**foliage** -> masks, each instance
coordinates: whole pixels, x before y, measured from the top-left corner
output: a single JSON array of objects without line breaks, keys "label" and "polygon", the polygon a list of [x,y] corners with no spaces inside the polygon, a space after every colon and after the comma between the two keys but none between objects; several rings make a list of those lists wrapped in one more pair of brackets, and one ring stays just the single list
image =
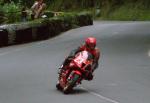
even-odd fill
[{"label": "foliage", "polygon": [[[44,0],[44,1],[47,5],[48,8],[46,9],[49,11],[61,11],[70,12],[74,11],[78,12],[83,11],[91,11],[91,14],[92,12],[94,18],[98,17],[107,19],[118,20],[116,19],[125,20],[150,20],[150,0]],[[4,22],[5,23],[9,23],[16,22],[20,21],[21,12],[20,11],[23,6],[28,7],[26,8],[31,8],[31,7],[35,1],[36,0],[0,0],[0,23]],[[47,12],[46,14],[49,16],[53,16],[53,13]],[[66,15],[66,20],[71,18],[68,18]]]},{"label": "foliage", "polygon": [[141,4],[133,5],[135,4],[127,4],[125,5],[124,5],[112,12],[111,12],[107,18],[108,19],[115,20],[119,19],[120,20],[150,20],[150,9],[146,9],[144,6],[143,8]]},{"label": "foliage", "polygon": [[128,1],[124,1],[122,5],[119,5],[118,8],[115,4],[115,6],[109,6],[109,8],[106,7],[106,6],[100,9],[103,10],[101,11],[101,15],[100,19],[118,20],[150,20],[150,9],[149,4],[147,7],[146,5],[148,4],[144,4],[145,2],[138,0],[126,0]]},{"label": "foliage", "polygon": [[9,23],[16,22],[20,20],[20,8],[21,8],[19,4],[16,4],[13,2],[9,3],[7,3],[2,6],[0,6],[3,17],[4,19],[5,17],[5,23]]},{"label": "foliage", "polygon": [[3,8],[0,4],[0,24],[4,22],[5,21],[4,18],[4,13]]},{"label": "foliage", "polygon": [[96,0],[52,0],[50,4],[50,8],[54,10],[59,10],[63,11],[66,10],[64,11],[68,10],[72,10],[81,9],[82,8],[83,9],[87,8],[85,9],[89,8],[94,7],[94,1]]}]

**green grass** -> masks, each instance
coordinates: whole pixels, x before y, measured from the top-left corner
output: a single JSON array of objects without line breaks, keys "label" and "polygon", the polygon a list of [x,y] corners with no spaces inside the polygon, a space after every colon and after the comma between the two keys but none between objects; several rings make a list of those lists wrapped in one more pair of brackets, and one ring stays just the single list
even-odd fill
[{"label": "green grass", "polygon": [[139,4],[126,4],[122,6],[118,8],[117,8],[114,10],[110,12],[109,11],[109,15],[108,13],[107,16],[102,15],[100,18],[101,19],[114,20],[118,20],[129,21],[127,20],[134,21],[146,21],[150,20],[150,8],[146,8],[143,6]]}]

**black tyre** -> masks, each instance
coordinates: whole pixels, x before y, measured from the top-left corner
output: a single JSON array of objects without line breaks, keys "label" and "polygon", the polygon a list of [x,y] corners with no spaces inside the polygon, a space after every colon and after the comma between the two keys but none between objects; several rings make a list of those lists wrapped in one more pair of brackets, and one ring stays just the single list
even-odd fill
[{"label": "black tyre", "polygon": [[69,81],[68,82],[66,86],[64,87],[63,92],[65,94],[69,94],[67,93],[71,92],[77,81],[80,76],[76,74],[75,74],[73,79]]},{"label": "black tyre", "polygon": [[58,90],[62,90],[62,89],[59,82],[58,84],[57,82],[56,87]]}]

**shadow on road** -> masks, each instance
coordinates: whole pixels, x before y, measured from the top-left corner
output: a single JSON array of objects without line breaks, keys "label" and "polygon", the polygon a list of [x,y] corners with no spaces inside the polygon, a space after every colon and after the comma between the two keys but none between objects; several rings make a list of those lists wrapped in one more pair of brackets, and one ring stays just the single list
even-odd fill
[{"label": "shadow on road", "polygon": [[[83,94],[87,93],[89,92],[80,88],[75,88],[70,92],[68,92],[70,93],[66,95],[70,95]],[[56,90],[59,91],[60,93],[64,93],[60,90]]]},{"label": "shadow on road", "polygon": [[72,90],[69,94],[73,95],[76,94],[84,94],[89,92],[80,88],[74,88],[73,91]]}]

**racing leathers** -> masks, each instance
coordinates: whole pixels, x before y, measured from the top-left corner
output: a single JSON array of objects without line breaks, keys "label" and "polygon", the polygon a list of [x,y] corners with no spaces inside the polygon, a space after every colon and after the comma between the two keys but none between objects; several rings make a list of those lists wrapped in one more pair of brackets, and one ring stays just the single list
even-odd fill
[{"label": "racing leathers", "polygon": [[67,57],[63,63],[64,64],[60,67],[60,71],[61,73],[64,69],[65,71],[65,66],[69,64],[71,62],[72,58],[74,58],[75,55],[80,52],[85,50],[91,53],[93,57],[94,63],[93,61],[92,69],[92,73],[91,73],[87,76],[88,77],[84,79],[91,80],[93,79],[93,73],[94,71],[98,66],[99,65],[98,62],[100,56],[100,52],[98,48],[95,48],[92,50],[86,47],[86,45],[81,45],[81,46],[74,50],[72,50],[68,57]]}]

